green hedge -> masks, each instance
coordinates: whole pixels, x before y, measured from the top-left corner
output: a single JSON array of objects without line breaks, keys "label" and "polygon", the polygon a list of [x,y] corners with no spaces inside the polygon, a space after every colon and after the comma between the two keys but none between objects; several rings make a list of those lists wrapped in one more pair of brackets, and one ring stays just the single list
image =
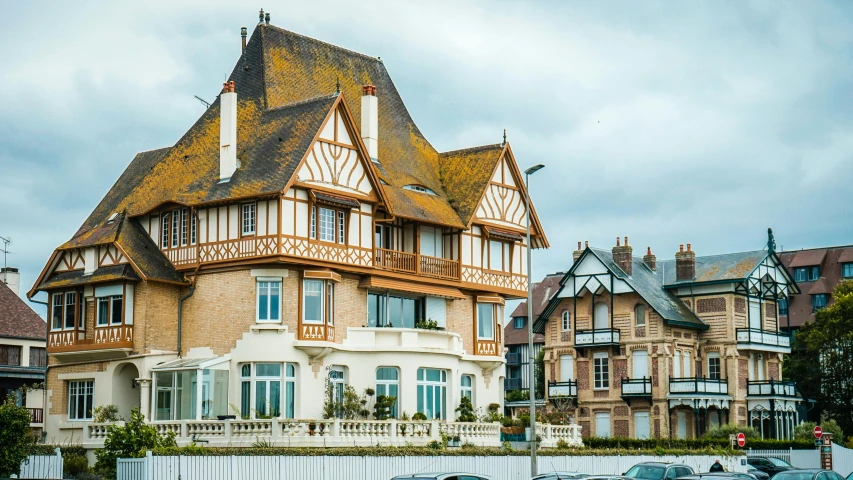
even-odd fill
[{"label": "green hedge", "polygon": [[86,456],[86,449],[80,445],[59,445],[37,444],[31,453],[33,455],[53,455],[56,448],[60,448],[63,456],[71,454]]},{"label": "green hedge", "polygon": [[[210,447],[188,446],[156,449],[152,453],[157,456],[174,456],[178,455],[191,456],[357,456],[528,456],[530,451],[487,447],[437,448],[407,446],[403,447],[242,447]],[[741,454],[730,449],[706,448],[695,450],[659,448],[642,450],[622,449],[567,448],[569,449],[542,449],[536,453],[541,456],[603,456],[626,455],[674,455],[678,456],[697,455],[733,456]]]},{"label": "green hedge", "polygon": [[[620,448],[632,450],[639,449],[653,450],[659,448],[693,450],[709,448],[730,449],[730,442],[726,439],[703,438],[695,439],[654,439],[606,438],[592,437],[583,440],[586,447],[603,449],[612,448]],[[792,441],[786,440],[758,440],[752,439],[747,441],[745,448],[760,449],[815,449],[813,442],[797,440]]]}]

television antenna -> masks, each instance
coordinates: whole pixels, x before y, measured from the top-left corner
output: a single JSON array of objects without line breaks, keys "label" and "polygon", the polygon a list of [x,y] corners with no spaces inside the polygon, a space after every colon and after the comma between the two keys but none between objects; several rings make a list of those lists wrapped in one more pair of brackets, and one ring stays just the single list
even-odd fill
[{"label": "television antenna", "polygon": [[2,249],[0,249],[0,251],[2,251],[4,255],[4,262],[3,264],[4,270],[7,266],[7,255],[13,252],[10,252],[8,248],[9,244],[11,244],[11,238],[7,238],[0,236],[0,241],[2,241],[4,245]]},{"label": "television antenna", "polygon": [[211,103],[205,100],[197,95],[194,95],[195,98],[205,105],[206,108],[209,108],[211,105]]}]

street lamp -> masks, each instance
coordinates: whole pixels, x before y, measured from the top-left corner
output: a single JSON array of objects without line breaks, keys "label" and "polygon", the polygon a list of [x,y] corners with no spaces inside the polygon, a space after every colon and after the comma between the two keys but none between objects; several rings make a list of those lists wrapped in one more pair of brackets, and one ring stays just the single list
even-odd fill
[{"label": "street lamp", "polygon": [[528,168],[525,172],[526,210],[526,234],[527,256],[527,271],[528,275],[527,292],[528,353],[529,357],[528,366],[529,392],[530,412],[530,433],[531,471],[531,477],[537,476],[536,453],[536,425],[535,402],[535,381],[534,377],[535,373],[535,360],[533,346],[533,310],[532,287],[532,252],[530,218],[530,203],[529,176],[541,169],[544,168],[544,164],[538,164]]}]

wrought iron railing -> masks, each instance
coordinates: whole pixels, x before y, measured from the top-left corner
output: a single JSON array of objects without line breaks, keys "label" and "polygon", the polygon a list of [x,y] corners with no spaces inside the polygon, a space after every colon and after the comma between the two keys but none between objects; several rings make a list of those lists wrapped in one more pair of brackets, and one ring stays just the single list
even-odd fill
[{"label": "wrought iron railing", "polygon": [[648,377],[644,377],[642,378],[623,378],[621,382],[621,389],[622,397],[633,397],[652,396],[652,380]]},{"label": "wrought iron railing", "polygon": [[504,387],[505,391],[509,391],[520,390],[522,389],[522,378],[504,378]]},{"label": "wrought iron railing", "polygon": [[799,397],[796,382],[784,380],[766,380],[762,381],[748,381],[747,392],[747,396],[768,396],[789,397],[794,398]]},{"label": "wrought iron railing", "polygon": [[548,383],[548,394],[549,398],[564,397],[577,398],[577,381],[564,381],[560,382],[552,381]]},{"label": "wrought iron railing", "polygon": [[506,365],[509,366],[517,366],[521,365],[521,353],[507,353],[506,356]]}]

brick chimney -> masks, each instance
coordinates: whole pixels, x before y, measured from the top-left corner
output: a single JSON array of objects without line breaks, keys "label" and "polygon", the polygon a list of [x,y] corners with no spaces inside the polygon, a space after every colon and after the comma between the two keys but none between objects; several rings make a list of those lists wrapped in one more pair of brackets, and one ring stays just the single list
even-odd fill
[{"label": "brick chimney", "polygon": [[576,263],[583,252],[581,241],[578,241],[577,248],[578,249],[573,252],[573,263]]},{"label": "brick chimney", "polygon": [[13,267],[2,267],[0,270],[0,283],[6,284],[6,286],[12,290],[15,294],[19,296],[20,275],[17,268]]},{"label": "brick chimney", "polygon": [[653,271],[657,270],[656,269],[656,256],[652,252],[650,246],[648,246],[646,256],[645,254],[643,258],[644,263]]},{"label": "brick chimney", "polygon": [[683,244],[680,245],[679,252],[675,253],[677,281],[689,281],[695,279],[695,253],[691,248],[691,244],[688,242],[686,252]]},{"label": "brick chimney", "polygon": [[223,83],[223,89],[220,95],[220,182],[228,182],[235,171],[237,167],[237,159],[236,155],[237,149],[237,99],[234,82],[232,81]]},{"label": "brick chimney", "polygon": [[620,238],[616,237],[616,245],[612,249],[612,254],[614,261],[627,275],[632,276],[632,248],[628,243],[628,239],[627,235],[624,239],[624,245],[620,245]]},{"label": "brick chimney", "polygon": [[369,156],[373,159],[378,159],[378,100],[376,94],[376,87],[372,85],[363,85],[363,95],[361,99],[361,133],[362,139],[368,151]]}]

